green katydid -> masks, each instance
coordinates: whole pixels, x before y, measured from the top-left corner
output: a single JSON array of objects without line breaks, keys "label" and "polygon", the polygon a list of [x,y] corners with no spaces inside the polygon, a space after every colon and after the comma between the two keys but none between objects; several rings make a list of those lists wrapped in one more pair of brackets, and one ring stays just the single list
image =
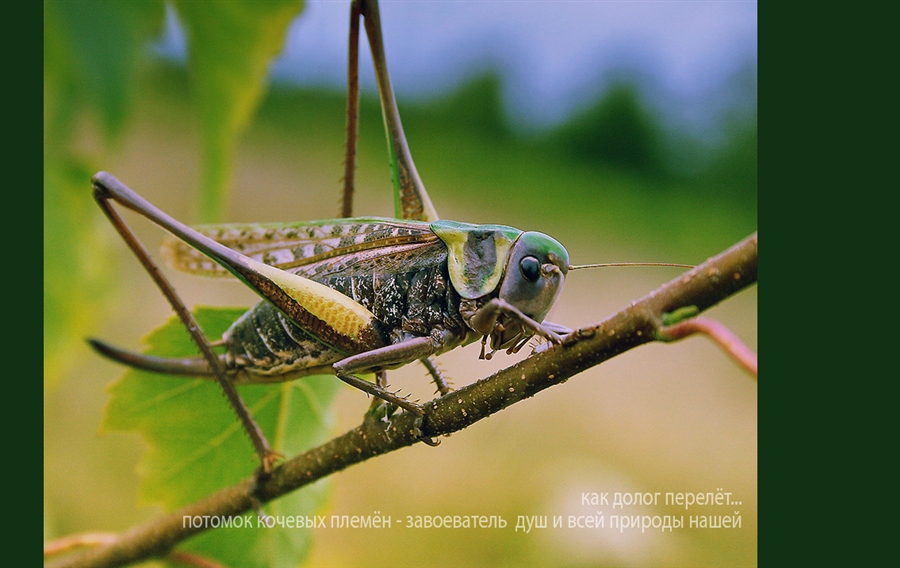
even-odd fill
[{"label": "green katydid", "polygon": [[[355,141],[355,63],[359,16],[363,17],[375,67],[393,173],[398,219],[350,218],[279,225],[220,225],[191,228],[168,216],[105,171],[93,178],[95,198],[148,270],[192,334],[203,356],[191,359],[169,360],[131,353],[96,340],[90,341],[101,353],[128,365],[165,373],[215,378],[222,386],[253,441],[266,471],[275,455],[234,389],[235,382],[279,382],[309,375],[331,373],[351,385],[417,415],[424,416],[424,407],[384,389],[383,372],[422,359],[431,371],[442,395],[449,390],[427,358],[482,339],[482,358],[489,338],[491,350],[518,351],[535,335],[557,344],[568,329],[543,321],[559,293],[570,266],[567,250],[550,236],[499,225],[475,225],[439,220],[410,157],[387,72],[376,0],[352,2],[347,160],[345,212],[352,197],[352,166]],[[263,300],[235,322],[218,343],[226,352],[217,354],[179,298],[111,205],[110,199],[136,211],[176,236],[165,244],[166,257],[177,269],[209,275],[235,275],[262,296]],[[358,378],[358,374],[378,373],[375,384]]]}]

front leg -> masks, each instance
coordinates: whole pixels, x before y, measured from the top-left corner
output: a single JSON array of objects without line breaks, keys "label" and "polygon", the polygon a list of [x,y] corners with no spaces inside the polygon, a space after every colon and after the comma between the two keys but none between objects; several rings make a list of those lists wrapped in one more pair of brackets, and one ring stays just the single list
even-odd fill
[{"label": "front leg", "polygon": [[499,317],[505,314],[516,320],[531,335],[538,335],[555,344],[562,343],[562,337],[554,330],[560,328],[554,324],[545,325],[538,322],[526,315],[513,305],[500,298],[494,298],[474,312],[468,319],[467,323],[475,330],[485,336],[492,335],[497,327]]},{"label": "front leg", "polygon": [[553,331],[559,335],[563,337],[570,335],[575,331],[572,329],[562,325],[551,322],[546,321],[541,323],[542,326]]},{"label": "front leg", "polygon": [[[542,326],[552,330],[564,338],[574,333],[574,330],[562,325],[551,322],[545,322],[542,322]],[[542,342],[534,347],[532,353],[540,353],[549,349],[552,344],[547,342]]]}]

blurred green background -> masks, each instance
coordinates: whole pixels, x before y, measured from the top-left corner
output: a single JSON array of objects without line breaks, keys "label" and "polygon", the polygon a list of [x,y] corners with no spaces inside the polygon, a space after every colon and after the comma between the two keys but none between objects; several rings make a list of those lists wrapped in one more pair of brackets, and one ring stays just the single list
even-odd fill
[{"label": "blurred green background", "polygon": [[[266,60],[278,50],[278,33],[301,7],[297,2],[273,3],[267,13],[230,15],[263,30],[247,57],[245,86],[216,75],[216,45],[240,32],[197,14],[196,47],[188,68],[147,57],[146,44],[162,30],[163,4],[98,2],[45,3],[45,534],[48,539],[80,531],[119,530],[161,514],[159,507],[136,501],[143,442],[136,434],[98,434],[109,386],[123,371],[92,353],[82,339],[95,335],[133,349],[171,314],[168,306],[91,200],[90,176],[99,169],[110,171],[161,209],[188,223],[211,217],[230,222],[283,221],[336,217],[342,165],[345,93],[332,90],[265,85]],[[435,449],[419,445],[367,462],[331,477],[331,496],[321,514],[354,515],[502,515],[509,523],[506,529],[328,529],[315,531],[307,566],[548,566],[755,566],[757,540],[757,385],[703,338],[675,344],[647,346],[628,353],[446,439]],[[567,245],[573,262],[658,261],[700,263],[756,229],[756,115],[743,109],[723,113],[715,142],[673,130],[645,99],[646,84],[624,77],[562,124],[538,131],[516,128],[503,111],[498,77],[486,72],[453,91],[424,101],[398,98],[411,150],[434,204],[443,218],[545,231]],[[573,328],[597,322],[675,276],[677,269],[614,269],[574,272],[549,319]],[[517,515],[591,515],[603,514],[741,514],[741,529],[683,529],[672,533],[564,528],[514,532]],[[378,100],[368,96],[362,103],[356,214],[391,216],[393,207]],[[634,507],[623,510],[581,505],[581,492],[707,492],[722,488],[743,503],[731,508]],[[256,297],[237,283],[170,274],[189,305],[249,306]],[[752,287],[709,312],[756,349],[756,287]],[[512,356],[479,362],[477,345],[440,357],[441,366],[456,385],[464,385],[513,362]],[[357,425],[369,403],[362,394],[342,385],[334,406],[333,435]],[[420,365],[392,372],[391,383],[424,398],[432,392]],[[155,250],[162,233],[130,216],[139,235]],[[755,68],[736,86],[755,98]],[[209,95],[232,88],[232,97]]]}]

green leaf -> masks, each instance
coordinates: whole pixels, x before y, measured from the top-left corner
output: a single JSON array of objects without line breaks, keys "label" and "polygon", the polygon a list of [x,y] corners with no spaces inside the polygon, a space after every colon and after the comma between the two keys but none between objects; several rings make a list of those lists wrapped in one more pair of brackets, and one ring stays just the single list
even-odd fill
[{"label": "green leaf", "polygon": [[108,293],[115,265],[109,244],[110,229],[91,197],[90,180],[99,161],[75,139],[76,128],[84,114],[95,114],[108,146],[121,134],[132,103],[141,55],[147,41],[160,33],[164,15],[164,1],[119,2],[108,0],[89,0],[73,1],[49,0],[44,3],[44,81],[45,137],[43,202],[44,206],[44,368],[45,386],[51,386],[87,352],[82,338],[94,332],[110,306]]},{"label": "green leaf", "polygon": [[[252,475],[258,464],[252,445],[216,383],[210,380],[168,376],[132,370],[109,388],[111,397],[106,410],[102,431],[138,431],[150,447],[140,467],[141,482],[139,493],[142,501],[162,504],[168,511],[190,503]],[[341,383],[332,376],[316,376],[279,384],[240,387],[239,391],[273,448],[287,456],[295,455],[322,442],[331,431],[333,420],[328,408]],[[310,535],[306,529],[256,528],[255,520],[252,528],[215,529],[189,541],[184,547],[233,566],[296,566],[309,551]],[[174,318],[146,338],[149,354],[171,357],[195,356],[197,351],[180,321]],[[327,484],[320,483],[295,492],[265,506],[267,515],[312,516],[325,502]],[[195,315],[208,337],[218,338],[245,309],[198,308]]]},{"label": "green leaf", "polygon": [[56,134],[69,129],[77,106],[76,101],[81,101],[100,113],[107,138],[112,139],[120,134],[131,105],[137,68],[147,41],[159,35],[164,19],[164,4],[162,0],[145,0],[137,2],[123,2],[111,0],[88,0],[72,1],[52,0],[45,2],[44,35],[45,54],[44,59],[46,75],[53,79],[51,89],[56,107],[51,120]]},{"label": "green leaf", "polygon": [[44,160],[43,239],[44,271],[43,275],[44,295],[43,317],[44,375],[45,386],[52,385],[83,356],[88,355],[83,338],[94,332],[100,315],[108,310],[111,303],[106,294],[109,282],[115,279],[115,265],[107,240],[109,231],[107,222],[90,196],[90,181],[93,170],[89,164],[79,159],[58,159]]},{"label": "green leaf", "polygon": [[259,104],[270,62],[281,50],[289,24],[302,10],[303,0],[208,0],[203,2],[176,0],[174,4],[187,32],[189,61],[203,133],[204,154],[200,222],[216,222],[219,218],[231,173],[232,157],[237,141]]}]

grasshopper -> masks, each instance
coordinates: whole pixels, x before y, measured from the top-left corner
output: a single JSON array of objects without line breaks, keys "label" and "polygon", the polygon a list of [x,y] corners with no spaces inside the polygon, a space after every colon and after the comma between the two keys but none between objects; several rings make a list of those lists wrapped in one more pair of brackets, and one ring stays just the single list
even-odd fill
[{"label": "grasshopper", "polygon": [[[235,390],[233,384],[281,382],[309,375],[332,373],[350,385],[424,419],[423,406],[386,390],[385,372],[421,359],[430,371],[442,396],[450,390],[429,358],[481,339],[483,359],[500,350],[517,353],[534,335],[558,344],[569,329],[543,321],[556,299],[571,267],[567,250],[549,235],[500,225],[475,225],[439,219],[415,168],[403,132],[386,65],[376,0],[353,1],[351,15],[347,153],[344,206],[349,215],[355,150],[359,18],[363,18],[373,58],[386,131],[399,219],[347,218],[276,225],[215,225],[192,228],[165,214],[108,173],[100,172],[93,177],[94,197],[168,299],[201,350],[200,358],[166,359],[133,353],[97,340],[89,340],[100,353],[128,365],[162,373],[213,378],[219,382],[244,425],[267,472],[276,457]],[[264,299],[233,323],[219,341],[210,343],[142,245],[111,205],[114,201],[141,214],[173,235],[164,243],[164,255],[175,268],[196,274],[236,276]],[[375,383],[360,379],[359,374],[377,373]]]}]

